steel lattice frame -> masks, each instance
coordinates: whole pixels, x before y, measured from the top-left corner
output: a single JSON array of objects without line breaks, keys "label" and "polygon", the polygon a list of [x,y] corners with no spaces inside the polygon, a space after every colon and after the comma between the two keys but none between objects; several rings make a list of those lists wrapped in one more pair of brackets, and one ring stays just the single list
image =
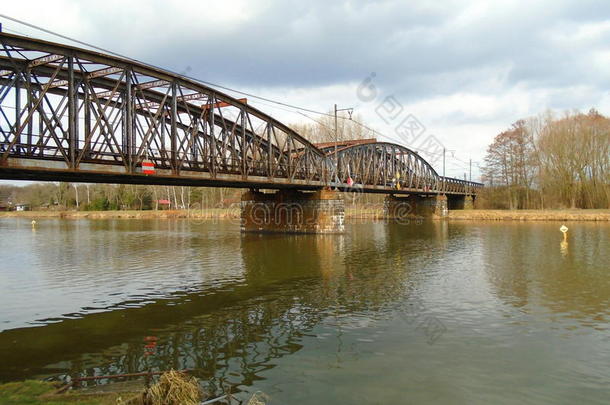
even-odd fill
[{"label": "steel lattice frame", "polygon": [[[246,103],[185,77],[137,62],[74,47],[0,32],[0,178],[21,179],[180,185],[315,189],[331,185],[334,178],[334,159],[285,125]],[[408,176],[408,188],[425,192],[438,192],[441,184],[446,184],[423,159],[406,148],[386,143],[342,149],[339,156],[339,179],[345,180],[348,174],[371,190],[388,192],[388,181],[398,173]],[[462,184],[460,180],[456,180],[449,192],[466,193],[476,187],[477,183]],[[143,159],[153,162],[157,171],[153,176],[140,172]]]},{"label": "steel lattice frame", "polygon": [[[356,184],[361,184],[364,192],[387,192],[388,188],[395,193],[421,192],[430,193],[442,192],[452,194],[474,194],[483,184],[439,176],[432,166],[417,153],[401,145],[387,142],[379,142],[370,140],[353,141],[353,145],[347,145],[337,150],[338,171],[339,179],[351,178]],[[334,159],[334,147],[324,145],[323,150]]]}]

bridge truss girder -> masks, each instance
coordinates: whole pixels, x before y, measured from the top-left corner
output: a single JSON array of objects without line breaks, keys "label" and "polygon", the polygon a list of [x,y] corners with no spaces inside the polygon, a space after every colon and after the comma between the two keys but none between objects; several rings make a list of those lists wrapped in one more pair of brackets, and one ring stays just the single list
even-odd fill
[{"label": "bridge truss girder", "polygon": [[0,129],[0,165],[6,166],[9,157],[57,161],[63,162],[67,170],[80,170],[83,163],[122,166],[124,174],[137,175],[142,160],[150,160],[161,173],[179,177],[182,171],[208,173],[212,179],[218,174],[230,175],[246,182],[249,177],[306,181],[326,185],[328,173],[327,160],[320,151],[291,129],[247,104],[191,80],[140,64],[61,45],[4,34],[0,34]]},{"label": "bridge truss girder", "polygon": [[[349,176],[366,192],[402,193],[408,192],[473,194],[481,184],[440,177],[426,161],[410,149],[395,144],[379,142],[359,144],[340,148],[336,159],[328,149],[316,147],[289,127],[244,102],[183,76],[134,61],[55,43],[8,34],[0,33],[0,178],[153,184],[194,185],[270,188],[318,189],[329,186],[343,186]],[[140,171],[143,160],[154,163],[156,174],[147,176]]]}]

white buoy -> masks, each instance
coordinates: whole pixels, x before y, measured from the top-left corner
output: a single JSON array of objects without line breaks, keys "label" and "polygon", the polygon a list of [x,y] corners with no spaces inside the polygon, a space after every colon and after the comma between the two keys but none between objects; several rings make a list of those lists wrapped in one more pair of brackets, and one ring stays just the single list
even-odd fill
[{"label": "white buoy", "polygon": [[563,234],[563,242],[561,243],[565,243],[565,247],[567,248],[567,236],[568,228],[564,225],[563,224],[560,228],[560,230]]}]

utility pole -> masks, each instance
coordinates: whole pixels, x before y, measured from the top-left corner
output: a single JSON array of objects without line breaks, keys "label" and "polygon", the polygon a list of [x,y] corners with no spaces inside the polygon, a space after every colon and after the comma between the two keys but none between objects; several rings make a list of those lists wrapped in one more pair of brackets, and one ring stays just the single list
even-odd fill
[{"label": "utility pole", "polygon": [[334,104],[334,130],[335,140],[334,149],[335,171],[335,182],[338,183],[338,157],[337,153],[338,145],[338,127],[337,104]]},{"label": "utility pole", "polygon": [[[470,157],[469,162],[469,182],[472,182],[472,160]],[[470,191],[471,183],[470,185],[469,183],[468,188],[469,193]]]},{"label": "utility pole", "polygon": [[443,147],[443,183],[442,188],[443,194],[445,191],[445,175],[446,177],[445,170],[445,162],[446,148]]},{"label": "utility pole", "polygon": [[335,174],[335,182],[337,183],[339,182],[338,173],[338,157],[337,153],[338,145],[338,111],[348,111],[350,121],[352,116],[353,108],[349,108],[339,109],[337,108],[337,104],[334,104],[334,130],[335,134],[334,147]]},{"label": "utility pole", "polygon": [[73,187],[75,191],[75,199],[77,211],[79,208],[79,198],[77,185],[74,183],[73,182]]}]

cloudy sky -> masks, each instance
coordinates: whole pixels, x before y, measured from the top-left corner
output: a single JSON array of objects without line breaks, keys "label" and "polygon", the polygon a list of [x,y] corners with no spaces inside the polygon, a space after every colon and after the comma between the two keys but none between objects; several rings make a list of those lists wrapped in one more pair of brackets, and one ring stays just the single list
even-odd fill
[{"label": "cloudy sky", "polygon": [[[313,110],[328,111],[336,102],[340,108],[353,107],[365,122],[391,139],[415,148],[431,136],[447,148],[447,175],[462,177],[469,159],[480,162],[492,137],[517,120],[552,109],[559,112],[568,109],[588,110],[593,107],[610,115],[610,1],[416,1],[241,1],[108,1],[19,1],[5,2],[0,13],[23,20],[137,59],[204,80]],[[304,116],[268,103],[249,98],[250,103],[285,122],[309,121]],[[410,115],[425,127],[425,132],[415,139],[397,135],[396,128]],[[0,17],[5,31],[64,41]],[[442,166],[438,160],[434,166],[440,171]],[[479,176],[475,165],[473,178]]]}]

